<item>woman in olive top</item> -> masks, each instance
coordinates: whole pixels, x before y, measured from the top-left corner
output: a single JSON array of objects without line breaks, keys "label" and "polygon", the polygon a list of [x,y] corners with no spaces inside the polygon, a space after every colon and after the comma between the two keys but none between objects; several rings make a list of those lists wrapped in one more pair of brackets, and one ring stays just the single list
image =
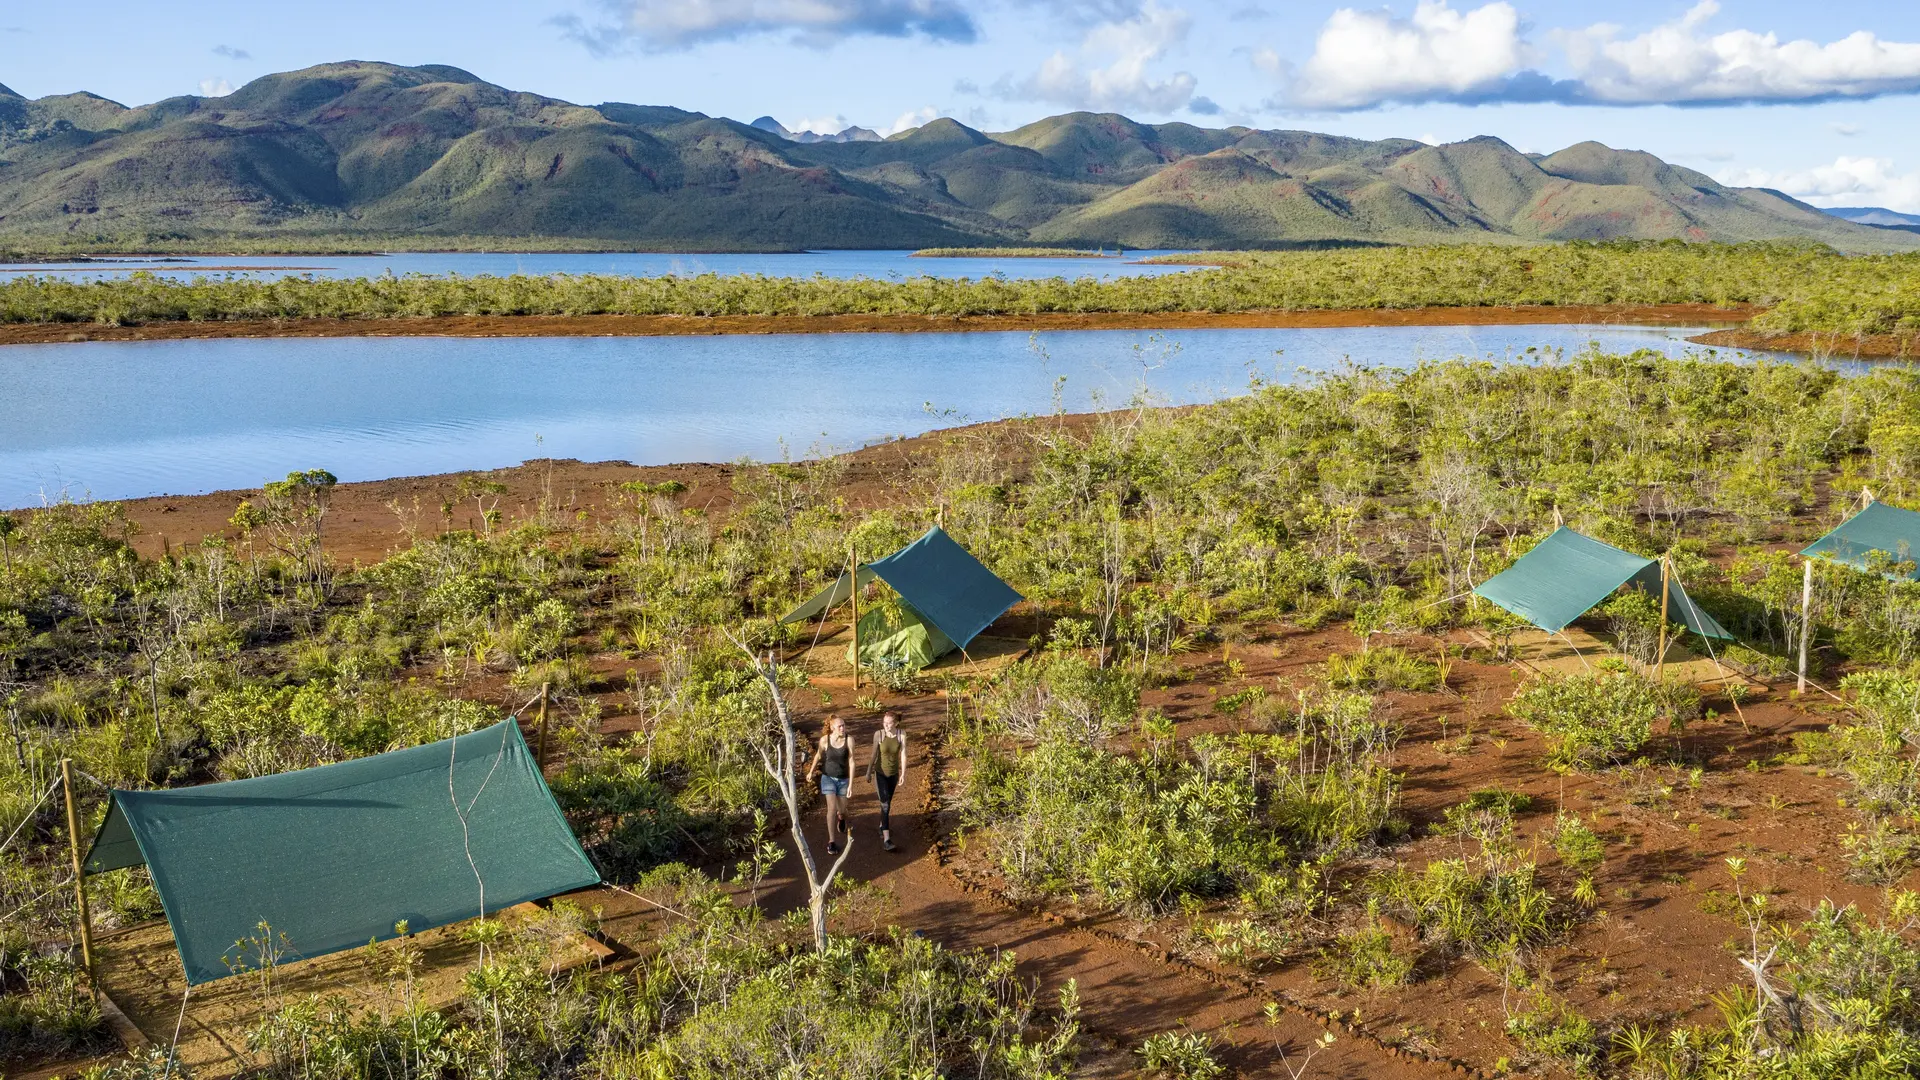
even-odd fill
[{"label": "woman in olive top", "polygon": [[827,814],[828,842],[827,851],[829,855],[838,855],[840,851],[840,837],[845,831],[845,806],[851,790],[851,739],[847,734],[844,718],[833,716],[828,720],[826,733],[822,737],[807,774],[808,783],[818,774],[820,790],[825,798]]},{"label": "woman in olive top", "polygon": [[875,733],[873,754],[870,760],[869,773],[874,783],[880,806],[880,826],[883,848],[888,851],[897,850],[890,835],[890,805],[898,785],[904,780],[907,762],[905,733],[898,728],[898,716],[891,711],[882,716],[882,728]]}]

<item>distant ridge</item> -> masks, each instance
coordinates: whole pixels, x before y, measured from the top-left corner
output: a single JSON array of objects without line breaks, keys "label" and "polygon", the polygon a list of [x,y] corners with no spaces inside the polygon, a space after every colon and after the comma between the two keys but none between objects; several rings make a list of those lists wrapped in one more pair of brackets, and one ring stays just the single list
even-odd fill
[{"label": "distant ridge", "polygon": [[946,118],[884,138],[858,127],[831,134],[789,131],[768,116],[747,124],[672,107],[611,103],[588,107],[495,86],[459,68],[350,61],[261,77],[223,98],[177,97],[132,109],[84,92],[29,100],[0,87],[0,248],[82,250],[253,247],[433,246],[466,237],[669,250],[768,250],[1005,245],[1246,248],[1355,243],[1532,242],[1579,239],[1813,240],[1851,251],[1920,249],[1920,236],[1829,214],[1775,192],[1732,187],[1646,154],[1587,142],[1535,157],[1488,136],[1437,147],[1402,139],[1369,141],[1296,131],[1141,124],[1116,114],[1071,113],[993,135]]},{"label": "distant ridge", "polygon": [[1920,215],[1903,213],[1880,207],[1837,207],[1824,210],[1830,215],[1859,224],[1885,228],[1908,229],[1920,229]]},{"label": "distant ridge", "polygon": [[808,143],[878,142],[883,137],[873,130],[852,125],[834,134],[821,134],[811,131],[791,132],[771,116],[763,116],[751,122],[751,127],[771,132],[793,142]]}]

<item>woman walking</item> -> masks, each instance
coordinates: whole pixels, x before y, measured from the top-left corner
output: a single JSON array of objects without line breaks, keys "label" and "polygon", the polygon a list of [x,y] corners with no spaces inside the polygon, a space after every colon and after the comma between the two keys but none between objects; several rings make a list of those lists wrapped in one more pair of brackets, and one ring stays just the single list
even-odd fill
[{"label": "woman walking", "polygon": [[880,827],[883,849],[890,852],[897,850],[890,833],[890,805],[897,787],[904,780],[907,761],[905,733],[898,729],[898,716],[890,711],[883,715],[881,729],[875,733],[873,752],[869,766],[869,773],[874,783],[880,806]]},{"label": "woman walking", "polygon": [[826,732],[821,739],[808,771],[807,780],[811,783],[818,774],[820,790],[826,801],[828,838],[827,853],[836,856],[840,853],[840,838],[846,831],[845,806],[851,790],[851,740],[847,733],[844,719],[836,715],[829,718]]}]

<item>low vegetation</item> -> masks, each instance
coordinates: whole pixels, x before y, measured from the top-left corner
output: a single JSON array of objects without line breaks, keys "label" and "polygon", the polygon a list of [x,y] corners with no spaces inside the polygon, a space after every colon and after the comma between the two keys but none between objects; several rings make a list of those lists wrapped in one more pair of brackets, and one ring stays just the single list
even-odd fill
[{"label": "low vegetation", "polygon": [[1050,247],[951,247],[947,248],[926,248],[913,253],[914,257],[953,258],[1075,258],[1120,257],[1124,251],[1117,249],[1110,253],[1102,249],[1098,250]]},{"label": "low vegetation", "polygon": [[[1467,968],[1504,1003],[1487,1029],[1525,1063],[1639,1076],[1895,1076],[1911,1071],[1919,1031],[1905,992],[1920,983],[1912,898],[1797,915],[1737,873],[1723,903],[1744,968],[1725,955],[1724,1027],[1692,1028],[1597,995],[1570,1006],[1560,945],[1611,941],[1622,893],[1595,883],[1617,866],[1622,813],[1686,846],[1679,806],[1758,817],[1787,807],[1705,800],[1724,775],[1782,768],[1764,753],[1730,766],[1686,741],[1723,703],[1657,684],[1625,665],[1522,685],[1503,718],[1483,693],[1466,729],[1439,721],[1474,691],[1440,634],[1506,625],[1462,594],[1551,530],[1556,516],[1624,549],[1659,554],[1757,662],[1784,663],[1799,635],[1798,567],[1780,551],[1834,523],[1863,484],[1890,501],[1920,497],[1920,444],[1901,420],[1920,411],[1920,376],[1895,368],[1848,376],[1820,366],[1584,355],[1535,366],[1457,362],[1393,371],[1348,370],[1193,410],[1122,409],[1078,426],[1052,420],[951,434],[890,478],[888,506],[858,504],[841,458],[738,468],[729,506],[645,482],[609,490],[606,515],[582,519],[545,501],[508,521],[486,476],[460,487],[473,511],[395,506],[407,550],[355,569],[332,558],[334,478],[305,470],[236,507],[232,533],[141,557],[124,507],[64,505],[0,519],[0,826],[19,835],[0,856],[0,1045],[12,1061],[40,1061],[105,1045],[76,971],[61,816],[47,797],[61,757],[77,764],[84,829],[104,813],[103,788],[180,786],[333,762],[467,731],[550,692],[556,797],[602,873],[680,911],[634,974],[552,977],[501,945],[441,1027],[398,1007],[377,1021],[316,1001],[288,1001],[253,1045],[284,1077],[757,1075],[770,1061],[847,1061],[847,1075],[1054,1076],[1069,1069],[1079,1001],[1036,997],[1001,957],[949,952],[843,906],[826,949],[763,892],[776,795],[753,750],[768,702],[736,643],[805,645],[812,630],[772,622],[843,567],[848,545],[889,551],[937,520],[1031,600],[996,633],[1032,636],[1033,653],[993,679],[948,684],[943,804],[954,812],[961,869],[1020,900],[1118,917],[1203,962],[1259,971],[1297,963],[1366,994],[1412,995]],[[1833,567],[1816,584],[1813,676],[1837,691],[1832,728],[1793,749],[1846,784],[1851,875],[1897,884],[1915,852],[1915,659],[1920,656],[1920,586]],[[103,929],[159,915],[143,870],[92,879]],[[1528,775],[1432,791],[1433,770],[1524,740]],[[1137,1063],[1167,1073],[1207,1069],[1215,1048],[1179,1032],[1140,1047]],[[1284,677],[1252,669],[1306,629],[1351,646],[1298,658]],[[783,666],[791,699],[814,712],[849,706]],[[1562,796],[1561,780],[1632,795],[1582,809]],[[1415,724],[1424,773],[1406,766]],[[702,875],[738,877],[736,898]]]},{"label": "low vegetation", "polygon": [[603,275],[423,276],[347,279],[225,277],[178,281],[142,274],[105,282],[25,275],[0,285],[0,323],[96,322],[113,324],[251,319],[394,318],[459,315],[871,316],[1279,311],[1443,307],[1698,304],[1763,307],[1754,325],[1766,330],[1869,334],[1909,333],[1920,328],[1920,255],[1845,256],[1817,246],[1785,244],[1710,245],[1675,242],[1579,244],[1537,248],[1482,246],[1341,249],[1236,255],[1226,267],[1153,277],[1018,280],[915,277],[899,280],[803,278],[713,274],[642,278]]}]

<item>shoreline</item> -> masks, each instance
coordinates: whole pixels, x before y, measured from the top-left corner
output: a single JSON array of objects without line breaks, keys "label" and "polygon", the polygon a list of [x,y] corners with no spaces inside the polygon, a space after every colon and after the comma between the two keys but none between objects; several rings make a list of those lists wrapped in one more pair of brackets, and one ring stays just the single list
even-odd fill
[{"label": "shoreline", "polygon": [[[679,503],[719,518],[728,514],[739,495],[732,484],[740,462],[685,462],[638,465],[622,460],[587,461],[571,458],[536,458],[494,469],[472,469],[339,482],[332,491],[323,534],[326,549],[345,564],[368,565],[412,544],[411,530],[440,523],[444,506],[446,528],[481,528],[473,502],[458,486],[464,477],[484,476],[506,484],[498,505],[509,524],[531,519],[542,503],[568,518],[583,512],[602,523],[632,497],[620,486],[633,481],[683,484]],[[826,455],[846,463],[845,484],[879,506],[899,496],[898,469],[913,460],[943,453],[952,438],[959,436],[1020,444],[1023,434],[1041,426],[1082,432],[1105,414],[1086,412],[1043,417],[996,419],[956,425]],[[151,558],[216,535],[238,544],[242,540],[230,520],[239,502],[260,496],[259,486],[186,494],[165,494],[87,501],[122,507],[137,531],[130,541],[137,552]],[[0,509],[0,513],[26,518],[49,509],[32,505]],[[1193,406],[1169,406],[1176,412]]]},{"label": "shoreline", "polygon": [[[24,323],[0,325],[0,345],[231,338],[423,336],[446,337],[592,337],[839,333],[929,333],[1019,331],[1348,328],[1362,327],[1579,324],[1698,325],[1741,327],[1762,309],[1753,306],[1719,307],[1709,304],[1662,305],[1446,307],[1225,312],[1120,312],[960,315],[877,314],[684,316],[678,315],[463,315],[357,319],[327,318],[155,322],[131,327],[96,323]],[[1717,334],[1753,332],[1725,328]]]},{"label": "shoreline", "polygon": [[1715,347],[1789,352],[1834,359],[1920,359],[1920,335],[1858,335],[1838,333],[1761,331],[1744,328],[1727,328],[1714,330],[1689,338],[1690,342]]}]

